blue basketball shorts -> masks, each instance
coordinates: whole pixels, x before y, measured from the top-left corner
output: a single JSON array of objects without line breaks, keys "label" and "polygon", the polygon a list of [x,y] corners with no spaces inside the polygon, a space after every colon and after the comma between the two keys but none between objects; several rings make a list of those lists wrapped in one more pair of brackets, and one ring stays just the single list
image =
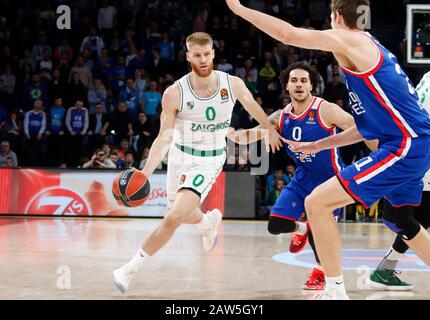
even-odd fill
[{"label": "blue basketball shorts", "polygon": [[[271,210],[271,216],[272,216],[295,221],[300,219],[305,212],[304,202],[306,197],[318,186],[332,177],[328,176],[319,176],[313,173],[302,170],[299,168],[290,183],[284,187],[276,202]],[[333,213],[335,217],[339,217],[340,209],[336,209]]]},{"label": "blue basketball shorts", "polygon": [[423,178],[430,165],[430,137],[425,136],[416,138],[405,138],[383,143],[378,150],[372,153],[368,156],[345,168],[337,174],[338,179],[345,190],[356,202],[361,203],[366,209],[384,196],[392,206],[398,207],[406,205],[417,206],[421,203],[421,199],[423,188]]}]

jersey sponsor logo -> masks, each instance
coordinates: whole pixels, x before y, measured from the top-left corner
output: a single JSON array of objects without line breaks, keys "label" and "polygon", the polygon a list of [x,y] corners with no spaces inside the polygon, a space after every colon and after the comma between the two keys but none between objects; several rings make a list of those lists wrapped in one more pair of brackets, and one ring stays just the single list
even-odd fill
[{"label": "jersey sponsor logo", "polygon": [[213,132],[226,129],[227,128],[230,126],[230,120],[223,121],[225,122],[214,124],[200,124],[192,123],[191,128],[192,131],[195,132]]},{"label": "jersey sponsor logo", "polygon": [[224,101],[229,99],[228,90],[226,88],[222,88],[220,91],[222,101],[223,100]]},{"label": "jersey sponsor logo", "polygon": [[194,107],[194,101],[190,101],[188,102],[187,103],[187,109],[188,107],[191,111]]},{"label": "jersey sponsor logo", "polygon": [[181,185],[185,182],[186,178],[186,175],[181,175],[180,179],[179,180],[179,185]]},{"label": "jersey sponsor logo", "polygon": [[359,98],[355,93],[350,91],[349,93],[349,97],[351,106],[351,108],[356,115],[360,115],[366,113],[366,112]]},{"label": "jersey sponsor logo", "polygon": [[311,111],[310,111],[308,115],[308,120],[307,118],[306,124],[316,125],[314,124],[316,124],[315,117],[315,112]]}]

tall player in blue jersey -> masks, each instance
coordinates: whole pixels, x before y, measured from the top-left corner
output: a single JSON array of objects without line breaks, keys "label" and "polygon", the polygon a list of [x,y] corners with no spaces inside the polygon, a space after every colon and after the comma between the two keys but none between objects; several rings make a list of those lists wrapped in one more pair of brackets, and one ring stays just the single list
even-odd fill
[{"label": "tall player in blue jersey", "polygon": [[430,120],[428,112],[421,106],[415,89],[393,55],[368,33],[364,32],[370,8],[370,0],[331,0],[331,21],[332,29],[322,31],[297,28],[288,23],[260,12],[242,6],[239,0],[225,0],[231,10],[274,38],[286,44],[304,48],[333,52],[345,73],[356,126],[336,135],[315,142],[299,143],[291,141],[292,150],[311,154],[324,150],[351,144],[367,139],[378,139],[380,143],[377,151],[348,167],[318,187],[305,199],[305,207],[312,230],[320,259],[326,275],[326,288],[320,299],[349,299],[345,289],[341,266],[341,243],[338,228],[332,216],[332,211],[356,201],[368,207],[383,196],[390,205],[384,212],[383,221],[393,231],[402,236],[408,246],[414,250],[426,264],[430,266],[430,236],[422,226],[413,218],[413,206],[420,204],[423,187],[422,179],[430,165]]},{"label": "tall player in blue jersey", "polygon": [[[294,233],[289,252],[297,253],[304,248],[307,242],[294,240],[294,236],[298,236],[304,239],[308,238],[314,253],[317,264],[302,289],[311,290],[323,290],[325,286],[324,272],[321,266],[308,223],[299,222],[300,217],[305,213],[305,198],[319,185],[336,175],[345,166],[340,156],[338,148],[329,149],[315,154],[309,154],[305,156],[300,152],[294,152],[289,145],[285,144],[283,149],[287,155],[294,160],[297,166],[296,172],[292,180],[282,191],[272,209],[268,225],[268,230],[271,234]],[[284,139],[298,141],[313,141],[331,136],[337,133],[338,128],[345,130],[355,125],[353,117],[343,110],[339,106],[312,95],[312,90],[317,86],[319,79],[319,73],[303,63],[296,63],[291,65],[281,73],[279,77],[282,87],[290,97],[292,102],[283,109],[273,113],[268,119]],[[236,131],[231,130],[228,136],[231,140],[240,143],[251,143],[263,137],[263,130],[257,127],[252,129]],[[366,142],[371,149],[376,149],[377,141]],[[336,218],[339,214],[339,208],[332,212]]]}]

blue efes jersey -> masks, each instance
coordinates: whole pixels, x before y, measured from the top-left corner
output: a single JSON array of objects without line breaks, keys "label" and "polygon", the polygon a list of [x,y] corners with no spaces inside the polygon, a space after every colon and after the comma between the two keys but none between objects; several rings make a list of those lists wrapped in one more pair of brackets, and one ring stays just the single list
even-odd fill
[{"label": "blue efes jersey", "polygon": [[362,136],[368,139],[379,139],[381,145],[390,140],[404,141],[408,138],[416,138],[422,136],[430,136],[430,120],[428,112],[420,105],[418,96],[412,84],[400,66],[395,56],[384,47],[373,37],[368,33],[361,33],[373,41],[380,54],[377,64],[367,72],[357,73],[341,67],[345,74],[353,115],[358,129]]},{"label": "blue efes jersey", "polygon": [[[314,97],[310,105],[302,114],[297,116],[291,113],[292,104],[290,104],[282,111],[279,124],[280,130],[280,134],[286,139],[294,141],[310,142],[325,138],[330,136],[336,134],[336,126],[328,127],[321,118],[320,113],[320,108],[324,100],[320,98]],[[338,149],[323,150],[316,154],[311,154],[301,161],[300,157],[301,153],[294,153],[286,143],[284,147],[285,152],[294,160],[298,168],[302,168],[311,173],[327,179],[331,177],[344,168],[344,164],[340,156]]]}]

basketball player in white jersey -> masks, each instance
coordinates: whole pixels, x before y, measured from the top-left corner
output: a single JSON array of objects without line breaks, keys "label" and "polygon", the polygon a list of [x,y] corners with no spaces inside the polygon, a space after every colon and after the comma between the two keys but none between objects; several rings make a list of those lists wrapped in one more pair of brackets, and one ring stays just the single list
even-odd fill
[{"label": "basketball player in white jersey", "polygon": [[[407,291],[413,289],[413,285],[407,282],[403,281],[397,276],[399,272],[396,269],[400,258],[408,251],[409,247],[402,239],[400,236],[397,236],[392,246],[387,252],[375,271],[371,275],[367,282],[370,288],[378,290],[399,291]],[[424,187],[422,195],[422,201],[420,205],[414,208],[414,218],[427,230],[430,226],[430,171],[428,171],[424,177]],[[427,72],[424,76],[416,88],[421,104],[430,114],[430,72]]]},{"label": "basketball player in white jersey", "polygon": [[147,162],[142,171],[147,178],[151,175],[164,157],[169,152],[168,160],[167,189],[169,209],[159,226],[148,235],[142,246],[131,260],[113,272],[113,281],[122,293],[126,292],[130,283],[143,264],[167,243],[181,224],[195,224],[202,234],[204,251],[210,251],[216,244],[217,230],[223,216],[217,208],[204,215],[199,208],[222,169],[226,158],[225,150],[227,132],[229,127],[236,98],[244,107],[260,124],[266,131],[266,149],[272,148],[273,153],[282,147],[281,137],[268,120],[265,114],[241,79],[213,69],[214,52],[212,39],[208,34],[198,32],[186,37],[187,59],[193,70],[165,90],[162,101],[162,111],[160,119],[160,131],[151,148]]}]

